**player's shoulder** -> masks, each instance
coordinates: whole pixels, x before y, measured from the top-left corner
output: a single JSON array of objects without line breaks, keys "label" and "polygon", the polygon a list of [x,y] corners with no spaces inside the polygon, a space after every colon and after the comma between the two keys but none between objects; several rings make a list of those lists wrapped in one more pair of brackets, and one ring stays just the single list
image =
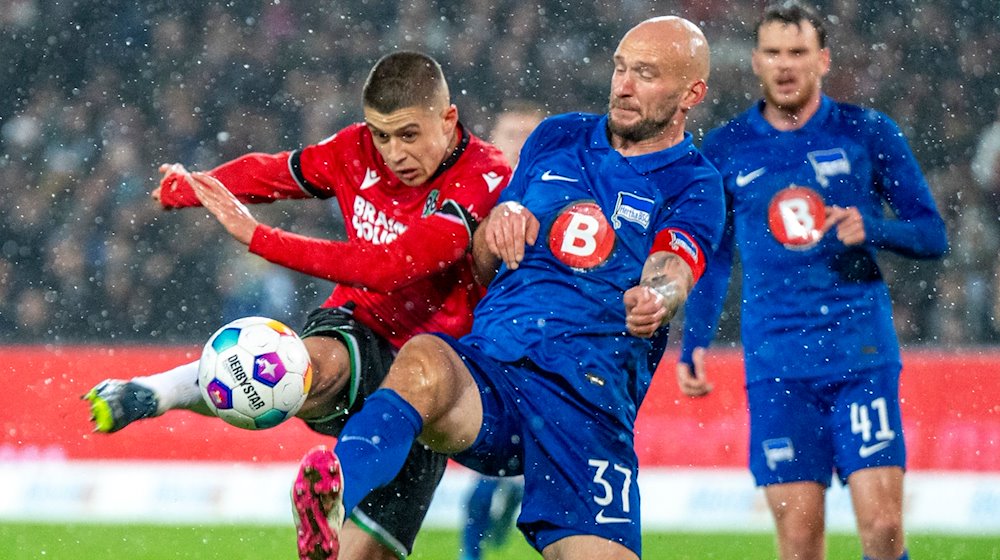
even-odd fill
[{"label": "player's shoulder", "polygon": [[358,122],[349,125],[341,129],[314,145],[320,147],[324,146],[331,147],[342,145],[357,145],[366,139],[370,141],[371,134],[364,122]]},{"label": "player's shoulder", "polygon": [[501,150],[491,143],[473,134],[469,133],[469,138],[468,143],[465,149],[465,153],[468,157],[460,158],[456,164],[469,167],[494,169],[497,168],[509,168],[507,161]]},{"label": "player's shoulder", "polygon": [[474,135],[468,129],[462,128],[459,150],[443,162],[441,170],[431,179],[429,186],[439,190],[444,198],[451,198],[468,207],[475,205],[475,201],[486,202],[491,206],[501,190],[509,180],[512,173],[509,163],[499,148]]},{"label": "player's shoulder", "polygon": [[533,166],[540,160],[565,157],[566,155],[579,152],[581,148],[588,146],[592,138],[595,127],[599,125],[603,116],[589,113],[574,112],[554,115],[546,118],[539,123],[525,141],[519,166]]},{"label": "player's shoulder", "polygon": [[871,135],[877,135],[887,132],[894,134],[898,131],[898,126],[888,115],[876,109],[845,102],[831,100],[831,117],[837,126],[851,130],[851,136],[860,137]]},{"label": "player's shoulder", "polygon": [[587,142],[589,138],[588,134],[601,120],[604,116],[595,114],[579,112],[574,112],[554,115],[546,118],[538,125],[533,133],[537,141],[547,142],[559,141],[576,143],[581,142]]},{"label": "player's shoulder", "polygon": [[752,111],[758,111],[757,105],[754,106],[739,114],[722,124],[708,131],[702,141],[701,148],[704,153],[709,154],[724,150],[730,147],[734,147],[750,139],[757,134],[751,123]]}]

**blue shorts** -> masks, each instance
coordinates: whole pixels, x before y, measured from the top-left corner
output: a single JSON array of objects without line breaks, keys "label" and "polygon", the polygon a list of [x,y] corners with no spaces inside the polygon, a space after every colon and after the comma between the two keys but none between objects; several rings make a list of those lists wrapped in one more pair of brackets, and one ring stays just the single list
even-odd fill
[{"label": "blue shorts", "polygon": [[749,385],[747,389],[750,414],[750,468],[758,486],[801,481],[814,481],[830,486],[834,471],[842,483],[846,483],[849,476],[860,469],[885,466],[905,467],[905,448],[899,403],[899,368],[870,371],[844,379],[804,379],[766,380]]},{"label": "blue shorts", "polygon": [[[506,363],[497,361],[476,348],[446,336],[438,335],[459,354],[479,386],[483,407],[483,425],[472,447],[452,457],[458,462],[487,475],[525,475],[524,498],[517,525],[532,546],[539,551],[562,538],[578,535],[596,535],[619,543],[641,556],[640,502],[636,478],[638,466],[630,420],[617,417],[607,411],[618,409],[616,403],[600,402],[600,395],[611,392],[571,386],[563,375],[544,371],[529,362]],[[582,371],[577,378],[585,379]]]}]

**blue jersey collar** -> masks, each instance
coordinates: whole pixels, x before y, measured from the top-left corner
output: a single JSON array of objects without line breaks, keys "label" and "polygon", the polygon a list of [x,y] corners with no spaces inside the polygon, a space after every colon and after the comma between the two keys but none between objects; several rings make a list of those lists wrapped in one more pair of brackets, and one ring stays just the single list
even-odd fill
[{"label": "blue jersey collar", "polygon": [[[637,173],[646,174],[665,167],[688,155],[695,150],[692,133],[685,132],[682,141],[669,148],[648,154],[637,156],[623,157]],[[609,142],[607,131],[608,116],[604,115],[596,124],[591,134],[589,146],[593,149],[600,149],[614,151]]]},{"label": "blue jersey collar", "polygon": [[[763,116],[765,102],[762,98],[749,110],[748,121],[755,132],[766,135],[776,135],[787,131],[780,131],[774,128]],[[795,130],[786,132],[808,132],[823,127],[834,105],[834,101],[826,95],[821,95],[821,100],[820,105],[817,111],[804,126]]]}]

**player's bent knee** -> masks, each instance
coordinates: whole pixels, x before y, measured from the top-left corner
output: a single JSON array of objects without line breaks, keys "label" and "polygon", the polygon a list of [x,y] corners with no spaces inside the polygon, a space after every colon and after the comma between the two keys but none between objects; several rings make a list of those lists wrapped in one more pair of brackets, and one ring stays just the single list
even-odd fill
[{"label": "player's bent knee", "polygon": [[422,412],[434,416],[432,411],[421,405],[423,401],[431,400],[426,404],[447,403],[454,400],[460,378],[455,362],[454,351],[440,338],[430,335],[418,335],[404,344],[396,358],[386,378],[384,386],[393,389]]},{"label": "player's bent knee", "polygon": [[420,441],[443,453],[454,453],[464,450],[477,438],[482,422],[482,406],[477,384],[461,358],[447,342],[433,335],[419,335],[404,344],[395,360],[383,386],[396,391],[420,413],[424,421]]}]

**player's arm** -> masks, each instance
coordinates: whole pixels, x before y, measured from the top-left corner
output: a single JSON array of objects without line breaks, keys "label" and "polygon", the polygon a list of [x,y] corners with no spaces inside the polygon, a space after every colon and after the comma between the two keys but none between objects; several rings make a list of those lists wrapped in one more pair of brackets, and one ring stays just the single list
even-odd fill
[{"label": "player's arm", "polygon": [[948,244],[944,221],[937,209],[928,184],[899,127],[886,116],[870,119],[864,123],[875,131],[870,134],[873,144],[869,147],[875,168],[874,186],[893,211],[894,218],[886,218],[878,207],[871,216],[854,207],[828,207],[823,233],[835,228],[837,237],[846,245],[870,244],[878,249],[889,250],[908,257],[926,259],[939,258],[947,252]]},{"label": "player's arm", "polygon": [[536,242],[540,224],[536,217],[526,208],[514,201],[507,201],[493,208],[476,232],[473,245],[474,271],[477,281],[486,286],[497,273],[501,264],[506,264],[511,269],[517,269],[524,257],[526,245],[531,245]]},{"label": "player's arm", "polygon": [[[354,138],[350,133],[336,135],[318,144],[292,151],[285,151],[273,154],[261,153],[252,153],[244,155],[211,169],[206,173],[222,182],[241,202],[248,203],[270,202],[280,199],[313,197],[328,198],[333,195],[332,191],[318,186],[331,181],[330,176],[337,167],[330,163],[338,160],[339,146],[345,143],[350,144]],[[165,208],[179,208],[200,205],[199,200],[195,193],[191,173],[179,164],[165,164],[160,167],[162,179],[151,195]]]},{"label": "player's arm", "polygon": [[680,354],[675,368],[679,388],[683,394],[694,397],[707,395],[714,388],[708,379],[704,357],[714,336],[724,304],[733,268],[734,254],[734,229],[731,205],[727,203],[728,210],[724,228],[718,246],[700,278],[685,303],[684,324]]},{"label": "player's arm", "polygon": [[195,193],[201,202],[236,240],[249,246],[250,251],[272,262],[308,275],[384,293],[403,287],[442,270],[462,258],[468,251],[476,224],[473,215],[465,208],[451,200],[446,200],[437,212],[413,224],[391,244],[371,245],[313,238],[292,233],[257,222],[242,203],[218,180],[207,174],[195,173],[191,175]]},{"label": "player's arm", "polygon": [[657,329],[669,322],[684,303],[694,284],[694,274],[689,264],[673,252],[658,250],[649,255],[643,268],[640,284],[626,291],[624,298],[626,313],[626,325],[631,335],[644,338],[651,337]]},{"label": "player's arm", "polygon": [[[300,151],[273,154],[255,153],[245,155],[212,169],[206,173],[222,182],[241,202],[248,203],[270,202],[278,199],[293,198],[302,198],[318,195],[303,188],[301,180],[293,175],[294,164]],[[164,164],[159,168],[163,176],[158,187],[153,191],[152,196],[166,208],[179,208],[200,205],[199,199],[195,193],[191,174],[181,164]]]},{"label": "player's arm", "polygon": [[326,279],[336,283],[362,287],[376,292],[387,293],[437,273],[452,265],[467,254],[476,224],[471,214],[463,207],[448,199],[437,212],[412,224],[390,244],[373,245],[311,238],[263,225],[256,227],[249,246],[250,251],[272,262],[312,276]]},{"label": "player's arm", "polygon": [[[704,355],[714,335],[725,298],[731,273],[734,253],[734,231],[731,198],[722,186],[721,178],[717,173],[714,178],[706,183],[705,196],[700,206],[687,211],[687,215],[700,217],[691,227],[693,233],[699,233],[698,238],[710,251],[711,257],[704,260],[703,268],[697,269],[696,284],[685,302],[685,317],[681,353],[675,368],[680,388],[684,394],[691,396],[707,395],[713,388],[708,381],[704,363]],[[720,169],[726,168],[730,157],[725,152],[732,147],[732,143],[720,138],[721,134],[718,129],[707,134],[703,147],[705,157]]]}]

